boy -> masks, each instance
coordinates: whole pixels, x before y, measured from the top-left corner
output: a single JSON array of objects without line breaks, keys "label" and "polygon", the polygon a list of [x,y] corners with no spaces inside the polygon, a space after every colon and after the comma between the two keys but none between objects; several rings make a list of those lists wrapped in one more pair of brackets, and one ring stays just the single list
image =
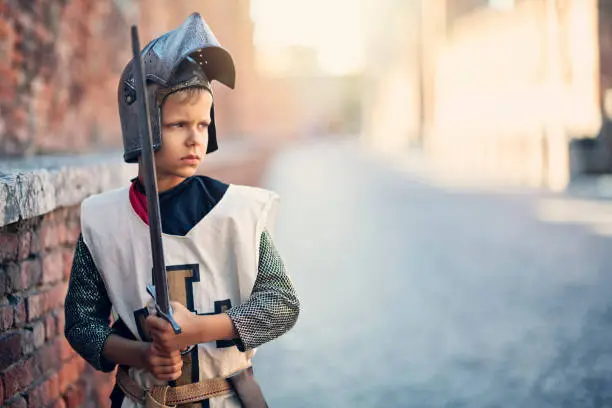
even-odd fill
[{"label": "boy", "polygon": [[[149,313],[151,300],[145,286],[151,283],[151,259],[146,198],[140,169],[131,186],[91,197],[83,202],[81,210],[81,234],[77,244],[65,306],[66,320],[65,334],[72,347],[96,369],[110,373],[118,364],[117,384],[111,396],[112,407],[162,407],[168,405],[187,407],[238,407],[250,397],[231,387],[228,377],[243,378],[247,389],[259,391],[252,381],[251,358],[256,347],[281,335],[294,326],[299,312],[299,302],[268,231],[273,222],[277,196],[267,190],[227,184],[195,174],[203,155],[217,149],[211,81],[215,79],[233,89],[236,72],[231,57],[219,44],[201,16],[195,12],[179,28],[151,41],[142,52],[149,104],[169,291],[175,319],[182,329],[180,336],[175,334],[166,321]],[[123,72],[119,86],[119,107],[124,143],[124,160],[130,163],[139,162],[141,148],[138,129],[136,96],[131,61]],[[111,308],[117,318],[113,327],[108,327]]]}]

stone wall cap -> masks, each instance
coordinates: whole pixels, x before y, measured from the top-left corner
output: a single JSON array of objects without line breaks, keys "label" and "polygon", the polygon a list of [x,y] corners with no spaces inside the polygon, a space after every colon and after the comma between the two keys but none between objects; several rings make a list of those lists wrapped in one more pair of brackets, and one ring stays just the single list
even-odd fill
[{"label": "stone wall cap", "polygon": [[[42,215],[61,207],[76,205],[91,195],[128,185],[131,179],[137,176],[138,166],[124,163],[122,157],[122,152],[116,151],[72,156],[39,156],[23,159],[0,159],[0,227],[22,220]],[[208,169],[238,165],[254,155],[259,148],[246,140],[225,140],[221,150],[206,157],[205,164]]]},{"label": "stone wall cap", "polygon": [[89,196],[111,189],[127,185],[137,173],[137,166],[123,163],[120,152],[77,156],[41,156],[25,159],[1,160],[0,165],[0,226],[2,226],[41,215],[62,207],[76,205]]}]

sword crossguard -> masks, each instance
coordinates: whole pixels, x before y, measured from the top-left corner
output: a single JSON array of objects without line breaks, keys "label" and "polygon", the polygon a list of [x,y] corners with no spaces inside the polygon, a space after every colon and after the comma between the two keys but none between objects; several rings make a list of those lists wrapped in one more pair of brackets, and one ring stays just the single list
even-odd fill
[{"label": "sword crossguard", "polygon": [[154,301],[155,307],[157,314],[163,318],[170,323],[175,334],[181,334],[182,330],[178,324],[174,319],[172,313],[172,309],[170,308],[167,313],[163,312],[160,308],[157,302],[155,293],[155,289],[153,285],[147,285],[147,291]]}]

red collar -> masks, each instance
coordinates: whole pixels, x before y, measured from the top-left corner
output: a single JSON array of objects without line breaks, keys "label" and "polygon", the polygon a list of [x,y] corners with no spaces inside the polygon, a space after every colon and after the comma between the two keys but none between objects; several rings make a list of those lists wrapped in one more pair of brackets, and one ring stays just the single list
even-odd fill
[{"label": "red collar", "polygon": [[147,202],[146,195],[138,190],[135,185],[136,181],[133,181],[130,187],[129,196],[130,202],[133,208],[137,215],[141,218],[144,223],[148,225],[148,219]]}]

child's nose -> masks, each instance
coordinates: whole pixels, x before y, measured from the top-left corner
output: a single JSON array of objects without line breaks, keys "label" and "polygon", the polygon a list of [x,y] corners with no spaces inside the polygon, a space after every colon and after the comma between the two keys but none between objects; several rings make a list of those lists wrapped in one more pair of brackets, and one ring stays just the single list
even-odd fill
[{"label": "child's nose", "polygon": [[189,136],[186,141],[188,145],[193,146],[191,145],[201,144],[202,142],[202,137],[201,132],[196,125],[195,127],[190,127]]}]

